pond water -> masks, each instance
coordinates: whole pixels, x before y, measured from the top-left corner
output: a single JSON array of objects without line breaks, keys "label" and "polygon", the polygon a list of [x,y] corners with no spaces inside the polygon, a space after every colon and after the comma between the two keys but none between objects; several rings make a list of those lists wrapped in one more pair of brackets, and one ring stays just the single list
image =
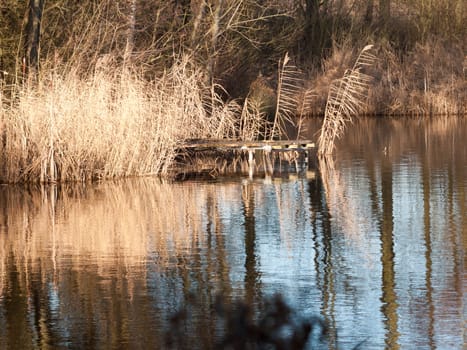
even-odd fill
[{"label": "pond water", "polygon": [[[209,348],[224,335],[223,316],[218,312],[220,294],[227,304],[238,300],[252,307],[253,319],[260,318],[272,296],[279,294],[299,320],[320,320],[328,326],[325,337],[311,337],[317,349],[351,349],[360,344],[359,349],[464,349],[466,275],[463,269],[467,242],[467,122],[463,118],[403,119],[361,119],[350,126],[338,147],[334,160],[320,166],[321,171],[304,171],[271,177],[229,177],[203,181],[165,182],[155,178],[148,178],[81,186],[51,186],[34,189],[9,186],[0,186],[0,349],[122,349]],[[307,121],[309,137],[313,137],[320,121]]]}]

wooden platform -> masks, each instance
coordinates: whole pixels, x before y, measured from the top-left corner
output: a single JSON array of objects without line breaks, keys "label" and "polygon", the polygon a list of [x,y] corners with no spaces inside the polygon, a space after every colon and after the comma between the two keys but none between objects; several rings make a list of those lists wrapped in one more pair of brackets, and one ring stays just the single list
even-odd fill
[{"label": "wooden platform", "polygon": [[[255,174],[262,173],[269,175],[286,172],[297,172],[312,168],[313,158],[312,152],[315,148],[315,143],[311,140],[272,140],[250,141],[202,139],[190,140],[180,146],[180,153],[184,153],[188,156],[184,158],[197,164],[202,163],[198,168],[204,172],[207,170],[211,173],[221,173],[232,164],[234,171],[240,169],[242,173],[248,173],[251,178]],[[210,156],[213,162],[206,161]]]},{"label": "wooden platform", "polygon": [[188,140],[182,147],[182,148],[194,150],[222,149],[231,150],[261,150],[268,151],[307,150],[315,148],[315,143],[310,140],[272,140],[250,141],[222,140]]}]

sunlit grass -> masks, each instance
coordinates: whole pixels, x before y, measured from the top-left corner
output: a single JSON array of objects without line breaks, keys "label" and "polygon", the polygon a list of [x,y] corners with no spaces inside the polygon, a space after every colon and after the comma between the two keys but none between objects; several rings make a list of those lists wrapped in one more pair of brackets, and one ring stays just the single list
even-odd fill
[{"label": "sunlit grass", "polygon": [[238,110],[234,104],[225,105],[216,94],[203,88],[203,74],[185,59],[181,59],[161,77],[148,81],[139,76],[137,72],[124,67],[108,68],[97,68],[91,76],[84,78],[69,70],[62,74],[51,71],[42,72],[39,83],[20,85],[8,101],[5,93],[0,94],[2,105],[0,115],[2,138],[0,162],[1,168],[0,181],[9,183],[28,182],[83,181],[106,178],[113,178],[168,173],[176,154],[175,150],[185,139],[209,137],[221,138],[234,136]]}]

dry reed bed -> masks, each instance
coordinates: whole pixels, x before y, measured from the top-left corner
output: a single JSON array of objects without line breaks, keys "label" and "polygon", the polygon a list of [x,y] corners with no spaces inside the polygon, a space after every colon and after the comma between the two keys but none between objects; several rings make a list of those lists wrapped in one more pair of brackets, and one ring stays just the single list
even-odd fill
[{"label": "dry reed bed", "polygon": [[[464,66],[465,50],[461,43],[447,42],[433,36],[424,43],[418,43],[409,51],[403,54],[399,52],[387,41],[378,42],[375,46],[376,63],[374,69],[368,73],[374,77],[370,87],[365,109],[360,112],[370,115],[415,116],[450,115],[465,115],[467,111],[467,89],[466,70]],[[345,40],[340,44],[335,44],[332,49],[332,54],[323,60],[322,69],[313,73],[308,86],[315,95],[314,103],[308,112],[314,115],[320,115],[324,114],[329,87],[334,80],[342,77],[345,70],[352,66],[356,55],[355,44]]]},{"label": "dry reed bed", "polygon": [[8,101],[4,92],[0,93],[1,103],[0,115],[2,139],[0,157],[0,181],[9,183],[28,182],[81,181],[104,178],[111,178],[166,173],[171,165],[177,144],[188,138],[215,137],[219,138],[231,136],[235,131],[234,113],[239,112],[235,105],[224,105],[214,93],[208,95],[202,85],[203,73],[190,65],[188,60],[183,58],[158,79],[148,82],[134,72],[124,67],[113,70],[108,67],[97,68],[92,76],[83,79],[72,71],[59,74],[52,70],[43,72],[37,84],[26,85],[13,93],[13,97]]}]

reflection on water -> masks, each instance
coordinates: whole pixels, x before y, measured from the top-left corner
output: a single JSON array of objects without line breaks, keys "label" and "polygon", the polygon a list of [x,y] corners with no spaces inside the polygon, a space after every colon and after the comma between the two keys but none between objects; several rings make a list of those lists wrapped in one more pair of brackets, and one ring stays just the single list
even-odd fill
[{"label": "reflection on water", "polygon": [[[338,146],[335,159],[320,166],[315,178],[291,176],[269,179],[224,179],[213,182],[164,183],[154,178],[77,187],[69,186],[28,189],[6,186],[0,188],[0,349],[77,348],[163,348],[171,317],[185,304],[193,305],[185,331],[193,348],[205,348],[219,333],[219,321],[213,312],[216,296],[221,292],[230,300],[241,299],[260,308],[265,297],[278,293],[304,318],[319,314],[331,326],[329,341],[320,348],[351,348],[361,342],[364,349],[431,348],[458,349],[463,347],[463,290],[467,282],[462,270],[467,238],[466,195],[467,123],[463,120],[442,118],[427,121],[364,119],[352,126]],[[315,121],[310,121],[309,131],[312,136]]]}]

